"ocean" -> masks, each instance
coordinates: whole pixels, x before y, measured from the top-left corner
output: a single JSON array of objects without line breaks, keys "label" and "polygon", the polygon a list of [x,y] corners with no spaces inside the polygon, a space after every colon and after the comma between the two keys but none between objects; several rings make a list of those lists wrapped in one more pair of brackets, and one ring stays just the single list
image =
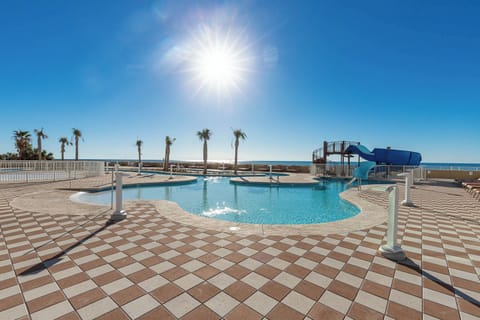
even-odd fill
[{"label": "ocean", "polygon": [[[467,170],[480,171],[480,163],[454,163],[426,162],[422,162],[420,166],[427,169],[448,170]],[[265,160],[253,160],[251,161],[239,161],[239,164],[248,165],[248,164],[265,165],[273,165],[296,166],[309,166],[313,163],[310,161],[293,161],[279,160],[275,161]],[[109,162],[123,161],[134,162],[138,160],[134,159],[97,159],[95,160],[111,161]],[[170,160],[170,162],[201,162],[204,160]],[[209,160],[209,162],[222,163],[234,163],[230,160]],[[146,159],[142,162],[154,162],[152,163],[162,162],[162,160],[148,160]],[[340,162],[328,162],[334,164],[340,164]]]},{"label": "ocean", "polygon": [[[443,169],[448,170],[469,170],[480,171],[480,163],[440,163],[426,162],[422,162],[419,166],[429,169],[435,169],[439,170]],[[261,161],[241,161],[238,163],[245,164],[258,164],[267,165],[269,164],[274,165],[297,166],[307,166],[311,165],[312,161],[265,161],[259,160]],[[340,164],[340,162],[328,162],[334,164]]]}]

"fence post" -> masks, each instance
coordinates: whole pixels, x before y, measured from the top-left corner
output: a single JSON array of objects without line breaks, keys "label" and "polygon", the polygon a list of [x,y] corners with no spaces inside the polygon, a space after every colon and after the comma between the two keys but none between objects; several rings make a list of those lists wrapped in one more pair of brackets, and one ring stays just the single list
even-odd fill
[{"label": "fence post", "polygon": [[389,194],[388,217],[387,242],[387,244],[380,247],[379,250],[383,256],[389,259],[399,261],[405,259],[406,257],[401,247],[397,244],[398,226],[398,207],[397,202],[398,190],[396,186],[389,186],[386,190]]}]

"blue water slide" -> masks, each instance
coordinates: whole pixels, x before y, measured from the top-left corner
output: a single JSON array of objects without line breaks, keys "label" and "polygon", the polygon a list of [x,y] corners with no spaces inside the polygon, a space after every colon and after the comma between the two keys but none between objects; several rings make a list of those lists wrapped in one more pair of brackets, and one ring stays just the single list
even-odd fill
[{"label": "blue water slide", "polygon": [[370,161],[375,161],[376,163],[375,154],[371,152],[368,148],[364,146],[359,144],[360,145],[351,145],[346,149],[346,153],[352,153],[357,154],[364,159]]},{"label": "blue water slide", "polygon": [[353,177],[356,178],[364,180],[368,180],[368,176],[369,172],[372,168],[376,166],[376,162],[371,161],[367,161],[365,162],[361,162],[359,167],[358,167],[354,170]]},{"label": "blue water slide", "polygon": [[411,151],[399,150],[392,149],[376,148],[370,151],[363,145],[351,145],[346,149],[346,153],[356,154],[366,160],[376,162],[376,164],[397,165],[403,165],[418,166],[420,163],[422,158],[420,153]]}]

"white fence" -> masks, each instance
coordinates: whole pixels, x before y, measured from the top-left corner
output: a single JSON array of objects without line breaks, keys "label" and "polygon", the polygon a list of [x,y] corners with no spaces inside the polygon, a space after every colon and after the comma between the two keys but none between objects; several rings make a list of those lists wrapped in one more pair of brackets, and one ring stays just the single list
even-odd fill
[{"label": "white fence", "polygon": [[352,163],[349,168],[347,164],[343,166],[340,164],[312,164],[311,167],[310,173],[317,176],[326,176],[349,177],[353,177],[353,172],[357,165]]},{"label": "white fence", "polygon": [[103,175],[105,166],[103,161],[15,161],[6,160],[4,161],[0,161],[0,183],[38,182],[45,181],[51,181],[68,180],[81,178],[92,177]]},{"label": "white fence", "polygon": [[[386,180],[395,179],[401,173],[413,171],[415,181],[422,180],[426,180],[427,174],[426,176],[427,170],[423,167],[379,165],[374,167],[373,167],[369,173],[369,179]],[[346,165],[342,166],[341,164],[313,164],[311,167],[311,174],[318,176],[351,177],[353,176],[353,173],[357,166],[356,164]]]}]

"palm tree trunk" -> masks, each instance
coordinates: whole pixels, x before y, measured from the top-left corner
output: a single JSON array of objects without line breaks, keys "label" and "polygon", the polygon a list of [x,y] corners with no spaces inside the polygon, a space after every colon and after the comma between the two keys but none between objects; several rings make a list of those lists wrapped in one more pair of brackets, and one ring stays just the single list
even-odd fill
[{"label": "palm tree trunk", "polygon": [[79,140],[77,135],[75,138],[75,160],[78,161],[78,146]]},{"label": "palm tree trunk", "polygon": [[163,170],[166,171],[168,168],[168,158],[169,148],[168,143],[166,143],[165,150],[165,154],[163,166]]},{"label": "palm tree trunk", "polygon": [[165,163],[166,169],[164,170],[168,170],[169,164],[170,150],[170,146],[167,145],[166,150],[165,159]]},{"label": "palm tree trunk", "polygon": [[235,151],[234,168],[234,174],[237,175],[237,171],[238,155],[238,151],[239,143],[238,138],[235,142]]},{"label": "palm tree trunk", "polygon": [[207,142],[205,139],[204,143],[203,152],[204,168],[204,174],[207,174],[207,151],[208,153],[207,146]]},{"label": "palm tree trunk", "polygon": [[139,158],[138,165],[138,173],[140,176],[141,170],[141,148],[142,147],[138,146],[138,160]]},{"label": "palm tree trunk", "polygon": [[37,141],[38,147],[38,160],[42,160],[41,154],[42,156],[42,150],[41,137],[38,137]]}]

